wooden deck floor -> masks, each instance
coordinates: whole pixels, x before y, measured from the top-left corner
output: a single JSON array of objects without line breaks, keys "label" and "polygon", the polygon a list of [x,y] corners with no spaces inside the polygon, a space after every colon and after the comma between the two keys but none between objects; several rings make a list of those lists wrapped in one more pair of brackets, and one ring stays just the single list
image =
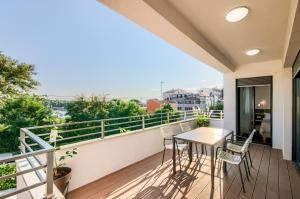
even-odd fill
[{"label": "wooden deck floor", "polygon": [[172,176],[172,168],[171,153],[167,153],[167,161],[161,166],[161,160],[162,154],[157,154],[133,165],[119,171],[71,192],[68,198],[73,199],[119,198],[123,199],[128,198],[154,199],[173,198],[192,198],[206,199],[210,198],[243,199],[248,199],[252,198],[257,199],[265,198],[270,199],[300,199],[300,177],[293,162],[283,160],[281,151],[266,146],[258,145],[254,145],[250,148],[253,160],[253,167],[251,173],[250,181],[245,180],[245,184],[246,194],[241,191],[241,183],[236,166],[228,166],[228,171],[226,175],[216,172],[215,183],[215,189],[212,193],[210,187],[210,156],[202,156],[197,163],[196,159],[188,166],[187,157],[183,158],[184,165],[182,172]]}]

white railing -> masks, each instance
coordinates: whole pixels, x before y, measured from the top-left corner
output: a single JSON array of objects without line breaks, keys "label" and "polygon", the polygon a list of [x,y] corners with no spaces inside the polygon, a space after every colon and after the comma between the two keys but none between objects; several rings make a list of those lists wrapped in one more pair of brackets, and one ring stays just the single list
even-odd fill
[{"label": "white railing", "polygon": [[[28,129],[22,128],[20,131],[20,154],[5,158],[0,160],[0,165],[8,164],[14,162],[18,160],[26,159],[31,166],[31,168],[26,170],[20,171],[17,170],[16,173],[4,175],[5,176],[0,176],[0,182],[8,179],[15,178],[24,174],[32,172],[35,172],[38,177],[39,182],[32,185],[7,191],[0,195],[0,199],[10,197],[35,188],[39,186],[46,185],[45,198],[53,198],[53,168],[54,148],[49,144],[38,136],[29,131]],[[40,160],[38,156],[42,155],[46,155],[46,162],[44,163]],[[38,171],[41,170],[46,170],[46,177],[43,177]],[[30,143],[35,143],[37,147],[33,148],[29,146],[28,141]],[[32,156],[39,165],[32,163]]]},{"label": "white railing", "polygon": [[[223,119],[224,117],[223,111],[211,111],[207,112],[199,111],[175,111],[177,112],[160,113],[141,115],[127,117],[123,117],[106,119],[86,121],[75,122],[42,126],[26,128],[31,131],[44,140],[49,140],[51,129],[55,128],[60,136],[56,141],[57,146],[73,143],[93,139],[103,139],[106,137],[118,134],[128,133],[133,131],[142,130],[156,126],[163,125],[170,123],[182,121],[190,119],[194,119],[198,116],[202,115],[210,118],[219,119]],[[35,146],[38,144],[34,143],[28,146]]]},{"label": "white railing", "polygon": [[212,119],[219,119],[223,120],[224,118],[224,111],[222,110],[212,110],[205,112],[201,112],[202,114],[207,116],[208,117]]}]

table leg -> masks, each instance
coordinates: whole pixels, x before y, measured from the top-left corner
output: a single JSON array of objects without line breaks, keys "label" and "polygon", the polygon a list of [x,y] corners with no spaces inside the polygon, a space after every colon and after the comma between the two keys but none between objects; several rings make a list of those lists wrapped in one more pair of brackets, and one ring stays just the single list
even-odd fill
[{"label": "table leg", "polygon": [[215,168],[214,161],[215,163],[214,159],[214,155],[215,151],[214,150],[214,146],[211,146],[211,188],[213,191],[214,187],[214,176]]},{"label": "table leg", "polygon": [[[227,163],[225,162],[223,162],[223,172],[226,173],[227,173]],[[223,144],[223,150],[227,149],[226,148],[226,137]],[[234,135],[232,131],[231,133],[231,140],[235,139],[234,138]]]},{"label": "table leg", "polygon": [[176,174],[176,158],[175,160],[176,155],[176,151],[175,148],[176,150],[175,142],[175,138],[172,138],[173,150],[172,148],[173,154],[172,153],[173,167],[173,174]]},{"label": "table leg", "polygon": [[189,142],[189,149],[188,150],[189,160],[190,164],[192,161],[192,155],[193,147],[192,149],[193,145],[192,147],[192,142]]}]

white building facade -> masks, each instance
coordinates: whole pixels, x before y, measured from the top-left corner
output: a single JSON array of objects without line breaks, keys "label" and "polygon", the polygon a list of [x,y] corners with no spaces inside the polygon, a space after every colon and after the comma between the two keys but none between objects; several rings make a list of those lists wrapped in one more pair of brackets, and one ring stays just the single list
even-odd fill
[{"label": "white building facade", "polygon": [[[163,93],[163,97],[165,101],[166,100],[176,104],[177,108],[177,110],[183,111],[194,110],[200,110],[205,111],[209,110],[210,106],[216,103],[220,102],[220,92],[212,92],[216,89],[206,89],[201,90],[197,93],[188,92],[182,89],[173,89]],[[220,90],[222,89],[217,89]]]}]

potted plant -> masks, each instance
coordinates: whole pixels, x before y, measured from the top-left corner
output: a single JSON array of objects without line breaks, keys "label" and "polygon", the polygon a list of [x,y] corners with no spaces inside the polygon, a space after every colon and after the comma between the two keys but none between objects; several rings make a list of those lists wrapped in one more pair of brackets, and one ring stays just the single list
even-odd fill
[{"label": "potted plant", "polygon": [[[71,158],[75,155],[77,154],[77,150],[75,147],[74,149],[66,151],[63,155],[57,158],[56,156],[55,159],[55,165],[53,174],[54,182],[54,183],[59,190],[66,196],[68,192],[69,184],[69,182],[71,178],[71,174],[72,170],[71,168],[66,166],[66,162],[65,164],[66,159]],[[55,149],[58,150],[58,148]]]},{"label": "potted plant", "polygon": [[[66,166],[66,162],[65,162],[68,158],[72,158],[73,156],[77,154],[77,148],[73,148],[73,149],[67,151],[62,155],[60,157],[56,157],[56,153],[55,152],[53,175],[54,183],[59,190],[66,196],[68,192],[69,184],[71,177],[72,168]],[[49,142],[53,144],[56,152],[57,151],[61,148],[57,147],[56,140],[58,138],[63,138],[62,136],[58,135],[58,132],[57,127],[53,127],[50,133]]]},{"label": "potted plant", "polygon": [[196,119],[196,123],[198,127],[208,127],[210,124],[210,119],[208,117],[204,116],[200,115],[202,116],[198,116]]}]

